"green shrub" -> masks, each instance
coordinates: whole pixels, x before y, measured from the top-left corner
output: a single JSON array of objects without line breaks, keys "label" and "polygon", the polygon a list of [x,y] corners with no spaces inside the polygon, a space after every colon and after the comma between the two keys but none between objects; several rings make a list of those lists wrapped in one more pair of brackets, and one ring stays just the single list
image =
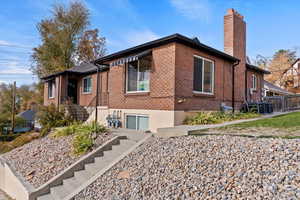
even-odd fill
[{"label": "green shrub", "polygon": [[93,145],[94,143],[92,138],[92,134],[88,132],[80,132],[75,135],[73,139],[73,153],[76,155],[80,155],[87,152]]},{"label": "green shrub", "polygon": [[61,111],[57,109],[57,107],[53,104],[52,104],[48,106],[42,106],[37,114],[37,118],[39,122],[42,127],[41,134],[43,136],[49,133],[51,129],[51,128],[65,126],[70,124],[73,123],[73,120],[65,115],[64,109],[65,108],[61,107]]},{"label": "green shrub", "polygon": [[76,123],[72,124],[66,127],[58,128],[50,135],[55,138],[60,137],[67,136],[75,134],[78,129],[80,128],[81,124]]},{"label": "green shrub", "polygon": [[97,123],[92,123],[90,124],[82,124],[77,126],[75,130],[75,134],[73,140],[73,152],[75,155],[79,155],[85,153],[93,147],[94,141],[93,134],[97,134],[95,135],[97,136],[108,131],[104,126]]},{"label": "green shrub", "polygon": [[225,122],[230,121],[243,119],[247,119],[252,118],[259,117],[260,115],[256,113],[234,113],[214,112],[199,112],[194,116],[185,118],[184,123],[184,124],[191,125],[199,125],[216,124]]}]

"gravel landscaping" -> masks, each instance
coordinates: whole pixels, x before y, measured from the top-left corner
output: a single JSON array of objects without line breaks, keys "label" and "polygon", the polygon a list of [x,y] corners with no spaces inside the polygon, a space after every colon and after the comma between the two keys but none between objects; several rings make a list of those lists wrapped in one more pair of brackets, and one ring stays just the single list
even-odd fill
[{"label": "gravel landscaping", "polygon": [[89,199],[176,199],[296,199],[300,199],[300,139],[295,139],[291,140],[283,139],[250,138],[225,136],[189,136],[170,139],[152,138],[142,145],[89,186],[74,198],[78,200]]},{"label": "gravel landscaping", "polygon": [[220,135],[236,135],[243,136],[266,137],[293,137],[297,138],[296,137],[300,138],[300,128],[298,127],[291,128],[287,129],[267,127],[249,127],[245,128],[241,127],[232,127],[227,127],[217,128],[198,131],[191,134],[201,135],[205,134]]},{"label": "gravel landscaping", "polygon": [[[2,155],[6,161],[10,163],[13,168],[20,174],[30,183],[36,188],[42,185],[65,169],[78,160],[81,156],[75,156],[71,154],[72,148],[72,135],[64,137],[54,138],[49,136],[39,139],[37,139],[31,142]],[[99,136],[96,140],[96,144],[100,145],[112,138],[114,136],[110,133],[106,133]]]}]

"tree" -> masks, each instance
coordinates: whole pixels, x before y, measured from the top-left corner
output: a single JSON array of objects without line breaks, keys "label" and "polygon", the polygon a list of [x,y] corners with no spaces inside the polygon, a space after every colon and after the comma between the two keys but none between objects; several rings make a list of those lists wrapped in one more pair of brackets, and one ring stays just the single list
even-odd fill
[{"label": "tree", "polygon": [[33,61],[32,70],[39,78],[54,73],[63,71],[75,65],[84,61],[92,61],[89,59],[94,59],[98,56],[102,56],[105,52],[105,38],[98,36],[98,30],[87,30],[90,23],[89,20],[89,11],[81,2],[71,2],[69,6],[67,7],[62,4],[56,4],[53,8],[52,13],[52,17],[45,19],[38,23],[37,28],[41,36],[42,44],[33,49],[32,59]]},{"label": "tree", "polygon": [[272,73],[266,77],[267,80],[282,87],[286,87],[288,80],[287,76],[284,76],[284,73],[290,68],[292,64],[296,59],[296,51],[289,50],[285,50],[281,49],[282,50],[277,51],[272,58],[268,66],[268,70]]},{"label": "tree", "polygon": [[105,55],[106,51],[105,44],[106,41],[104,37],[101,37],[98,35],[99,31],[98,29],[93,29],[95,30],[91,30],[85,31],[79,41],[77,52],[79,63],[84,62],[88,62],[96,59]]},{"label": "tree", "polygon": [[267,69],[270,62],[270,59],[266,57],[259,54],[258,54],[255,59],[254,61],[254,65],[255,65],[263,69]]}]

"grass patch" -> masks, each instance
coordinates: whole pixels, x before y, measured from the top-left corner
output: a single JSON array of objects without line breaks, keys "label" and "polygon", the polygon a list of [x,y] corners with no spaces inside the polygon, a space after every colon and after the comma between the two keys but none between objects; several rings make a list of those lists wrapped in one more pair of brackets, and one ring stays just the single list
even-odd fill
[{"label": "grass patch", "polygon": [[276,116],[271,118],[258,120],[254,121],[246,122],[228,126],[226,126],[231,128],[234,127],[242,128],[259,127],[268,127],[273,128],[288,129],[292,131],[300,129],[300,112],[292,112],[294,113],[283,114],[285,115]]},{"label": "grass patch", "polygon": [[261,116],[260,114],[254,113],[234,113],[214,112],[198,112],[195,116],[191,117],[187,117],[184,121],[184,124],[191,125],[199,125],[216,124],[237,120],[255,118]]}]

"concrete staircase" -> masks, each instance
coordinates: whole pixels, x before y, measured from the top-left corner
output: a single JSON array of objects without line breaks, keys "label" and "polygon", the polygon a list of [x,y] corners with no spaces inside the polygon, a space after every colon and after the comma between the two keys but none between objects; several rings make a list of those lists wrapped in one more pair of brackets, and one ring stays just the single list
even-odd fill
[{"label": "concrete staircase", "polygon": [[80,121],[85,121],[89,118],[89,114],[85,107],[81,106],[77,104],[66,104],[68,105],[64,105],[66,114],[70,116],[74,119]]},{"label": "concrete staircase", "polygon": [[42,196],[37,197],[37,200],[52,200],[65,199],[69,199],[70,194],[79,189],[82,185],[86,185],[88,181],[97,175],[101,171],[109,166],[114,160],[120,156],[129,149],[136,144],[136,141],[127,139],[122,139],[119,144],[110,146],[111,148],[104,150],[102,154],[98,155],[92,159],[90,163],[84,164],[84,168],[80,170],[75,171],[72,176],[68,177],[63,180],[61,185],[54,186],[50,188],[50,193],[45,194]]}]

